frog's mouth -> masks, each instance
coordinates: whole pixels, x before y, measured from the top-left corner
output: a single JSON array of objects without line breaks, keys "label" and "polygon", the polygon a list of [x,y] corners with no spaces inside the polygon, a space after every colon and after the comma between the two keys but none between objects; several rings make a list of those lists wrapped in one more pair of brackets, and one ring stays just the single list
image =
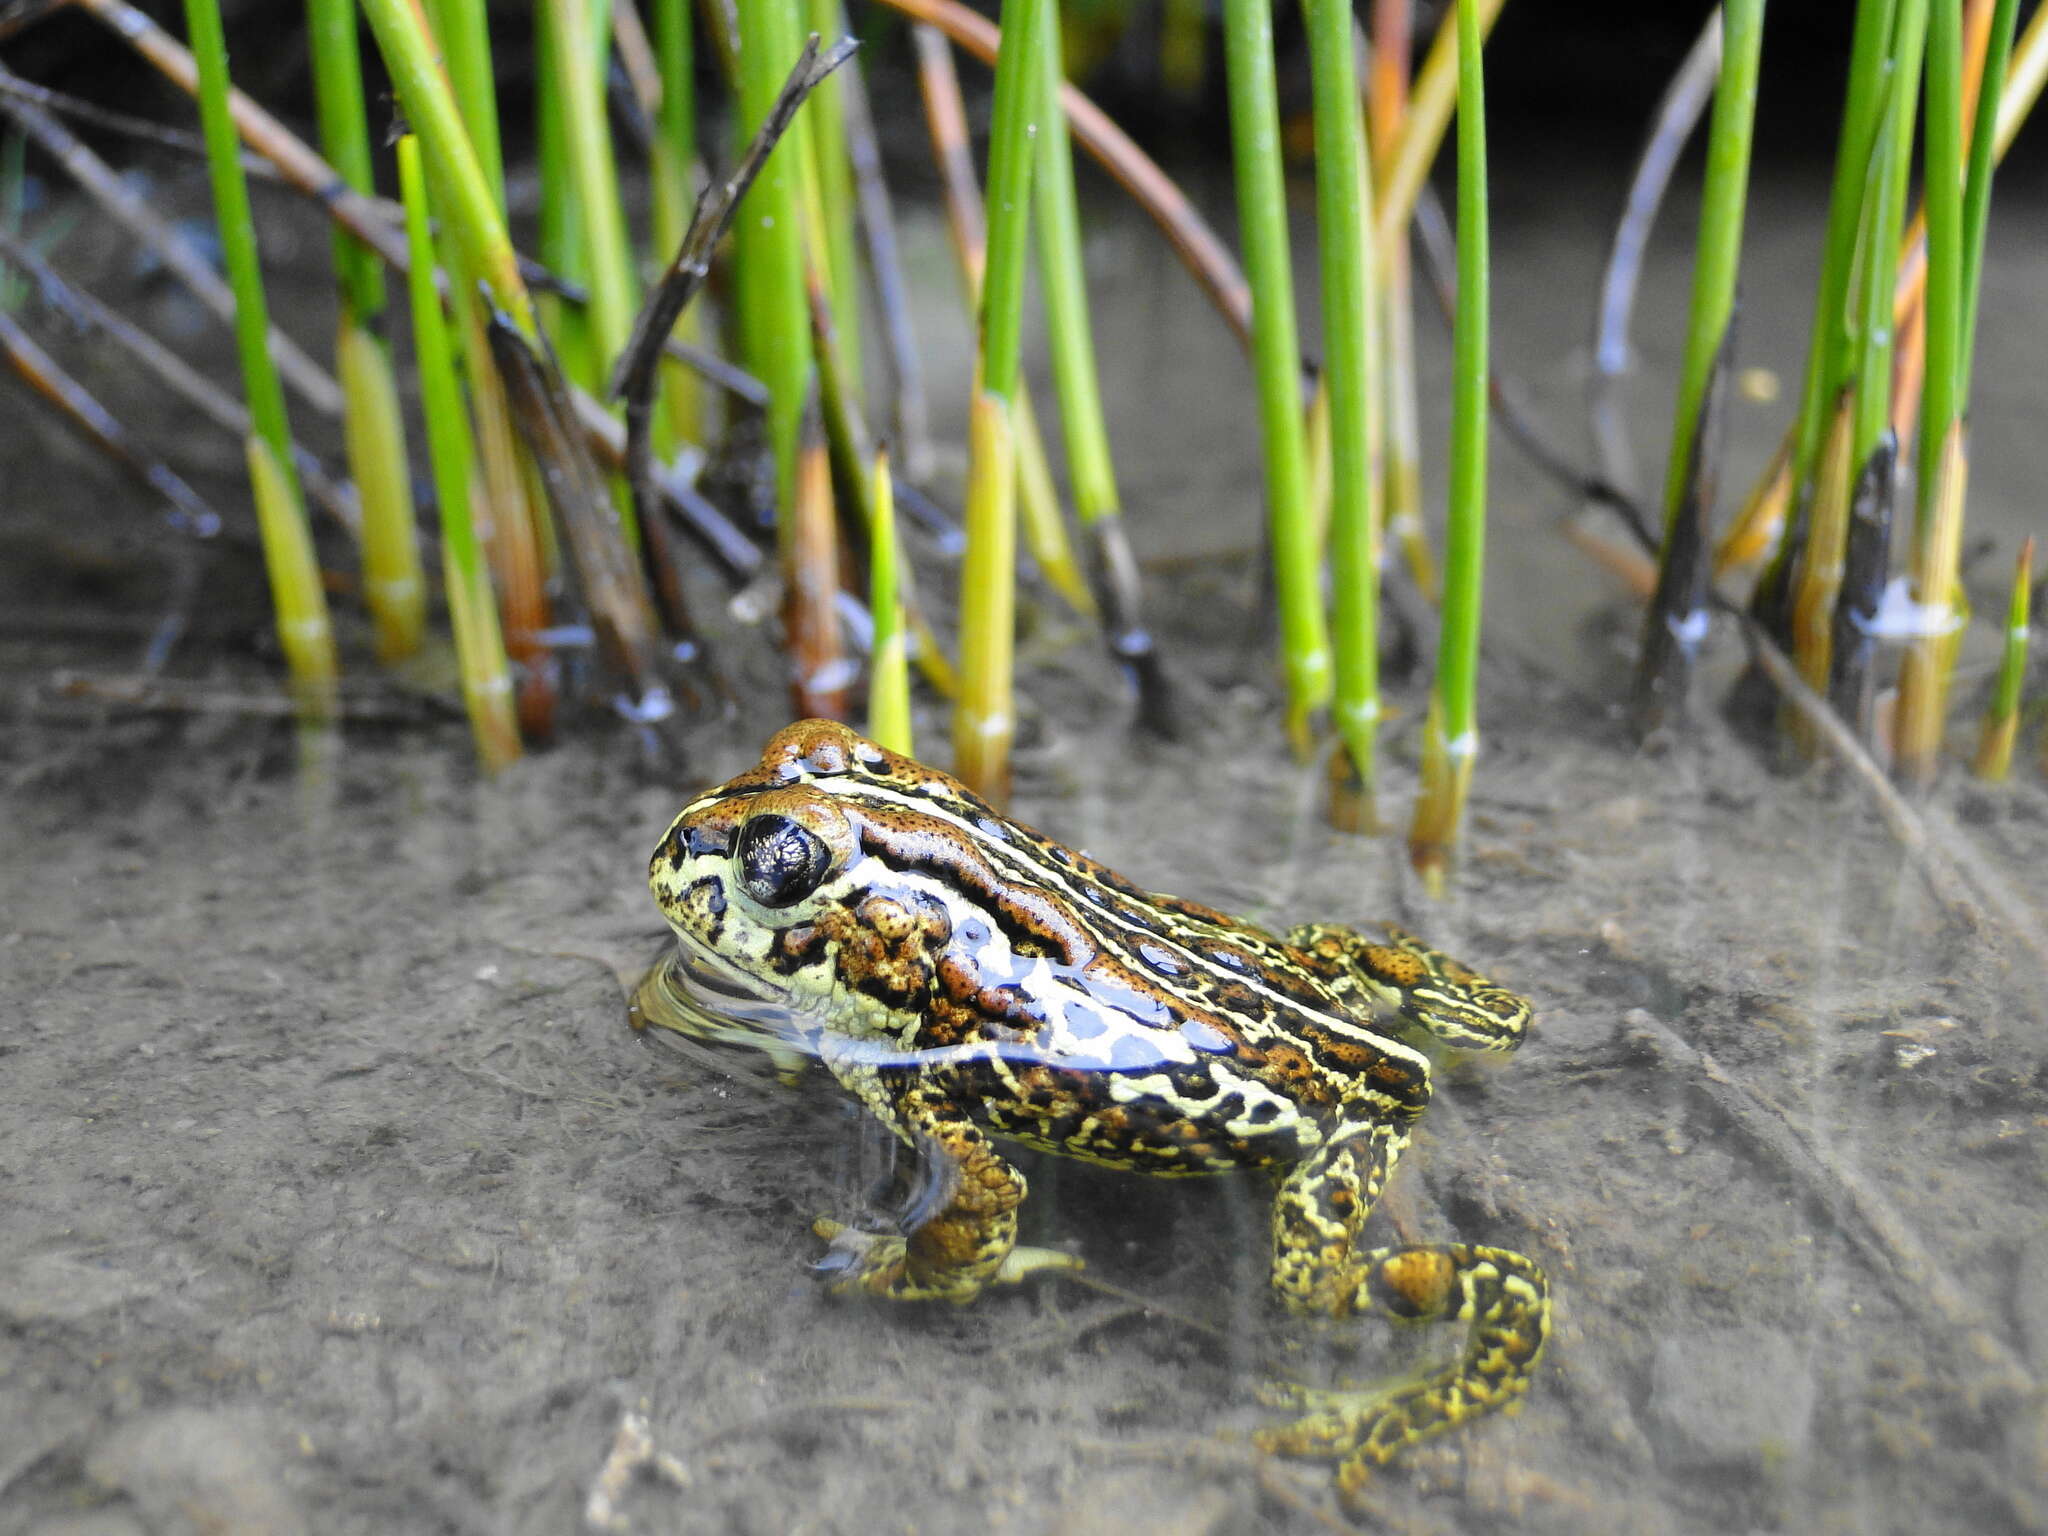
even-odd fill
[{"label": "frog's mouth", "polygon": [[801,1014],[788,995],[768,987],[714,953],[699,951],[685,941],[652,968],[636,992],[633,1005],[641,1023],[658,1025],[683,1034],[770,1049],[803,1041]]}]

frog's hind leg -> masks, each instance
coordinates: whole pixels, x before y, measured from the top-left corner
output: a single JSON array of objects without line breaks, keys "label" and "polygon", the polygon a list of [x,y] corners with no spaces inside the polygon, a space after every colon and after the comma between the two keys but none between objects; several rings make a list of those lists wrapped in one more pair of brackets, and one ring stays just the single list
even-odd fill
[{"label": "frog's hind leg", "polygon": [[1349,1500],[1397,1451],[1487,1413],[1513,1407],[1523,1396],[1549,1333],[1548,1286],[1540,1266],[1508,1250],[1460,1244],[1357,1250],[1354,1241],[1409,1137],[1404,1121],[1363,1121],[1294,1168],[1282,1182],[1274,1203],[1272,1284],[1290,1311],[1333,1315],[1376,1314],[1403,1321],[1465,1323],[1468,1332],[1458,1361],[1424,1375],[1365,1390],[1287,1394],[1310,1411],[1297,1422],[1258,1434],[1260,1447],[1283,1454],[1337,1459],[1339,1491]]},{"label": "frog's hind leg", "polygon": [[1337,973],[1340,991],[1347,980],[1357,985],[1379,1002],[1452,1048],[1467,1051],[1512,1051],[1522,1043],[1534,1011],[1529,1001],[1398,928],[1387,926],[1380,942],[1340,925],[1316,924],[1297,928],[1288,935],[1288,943],[1313,955]]},{"label": "frog's hind leg", "polygon": [[865,1233],[821,1217],[813,1230],[833,1243],[820,1268],[836,1274],[829,1287],[835,1292],[860,1291],[894,1300],[972,1301],[989,1284],[1016,1281],[1044,1269],[1080,1267],[1080,1260],[1059,1251],[1016,1247],[1017,1211],[1028,1191],[1024,1177],[996,1152],[987,1135],[946,1098],[913,1089],[892,1101],[883,1117],[902,1138],[942,1165],[934,1172],[943,1182],[941,1196],[905,1236]]},{"label": "frog's hind leg", "polygon": [[1516,1411],[1547,1341],[1550,1319],[1547,1278],[1533,1261],[1507,1250],[1466,1243],[1376,1249],[1358,1257],[1359,1278],[1344,1310],[1418,1322],[1458,1322],[1468,1325],[1465,1347],[1456,1363],[1413,1377],[1358,1391],[1289,1391],[1288,1398],[1309,1411],[1294,1423],[1257,1434],[1260,1448],[1281,1454],[1339,1459],[1336,1480],[1341,1498],[1352,1503],[1375,1471],[1402,1450],[1488,1413]]}]

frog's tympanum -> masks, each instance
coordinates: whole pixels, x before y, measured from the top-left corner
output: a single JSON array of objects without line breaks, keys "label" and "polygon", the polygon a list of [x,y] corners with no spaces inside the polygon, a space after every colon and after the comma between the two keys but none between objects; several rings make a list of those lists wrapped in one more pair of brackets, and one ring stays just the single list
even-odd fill
[{"label": "frog's tympanum", "polygon": [[1336,1459],[1347,1497],[1401,1447],[1520,1401],[1548,1335],[1547,1285],[1540,1267],[1517,1253],[1467,1243],[1361,1249],[1357,1238],[1432,1091],[1429,1058],[1402,1037],[1423,1034],[1456,1050],[1511,1051],[1531,1019],[1528,1002],[1398,931],[1376,940],[1337,926],[1301,926],[1283,939],[1208,907],[1147,891],[998,812],[954,779],[878,747],[840,724],[808,720],[777,733],[755,767],[693,801],[670,827],[651,858],[651,887],[681,946],[649,982],[666,1000],[642,1011],[674,1028],[763,1047],[786,1065],[813,1056],[904,1142],[942,1165],[936,1195],[903,1235],[870,1235],[821,1221],[835,1288],[899,1300],[969,1301],[990,1284],[1074,1261],[1014,1244],[1026,1182],[997,1149],[995,1138],[1122,1169],[1167,1177],[1255,1170],[1274,1181],[1270,1284],[1288,1310],[1336,1316],[1367,1313],[1465,1324],[1461,1358],[1434,1373],[1371,1391],[1296,1393],[1309,1415],[1258,1437],[1266,1449]]}]

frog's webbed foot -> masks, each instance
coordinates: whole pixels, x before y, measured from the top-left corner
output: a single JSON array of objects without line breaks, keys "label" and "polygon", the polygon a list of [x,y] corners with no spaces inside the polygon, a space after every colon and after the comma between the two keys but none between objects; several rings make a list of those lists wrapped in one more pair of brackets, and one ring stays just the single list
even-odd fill
[{"label": "frog's webbed foot", "polygon": [[1039,1273],[1058,1270],[1075,1271],[1084,1267],[1083,1259],[1056,1249],[1012,1245],[990,1272],[957,1268],[920,1281],[911,1274],[908,1241],[900,1236],[864,1232],[822,1215],[813,1224],[813,1232],[831,1244],[815,1268],[832,1277],[827,1287],[835,1294],[863,1292],[897,1300],[947,1300],[959,1303],[970,1301],[989,1285],[1019,1283]]},{"label": "frog's webbed foot", "polygon": [[1362,1256],[1357,1284],[1342,1310],[1412,1321],[1464,1322],[1470,1329],[1460,1358],[1452,1365],[1359,1390],[1328,1390],[1273,1385],[1261,1393],[1265,1401],[1306,1410],[1294,1423],[1257,1433],[1254,1441],[1264,1450],[1284,1455],[1336,1459],[1338,1493],[1348,1504],[1355,1500],[1375,1471],[1403,1449],[1482,1415],[1517,1411],[1548,1336],[1548,1286],[1542,1270],[1529,1259],[1503,1249],[1461,1244],[1379,1249]]}]

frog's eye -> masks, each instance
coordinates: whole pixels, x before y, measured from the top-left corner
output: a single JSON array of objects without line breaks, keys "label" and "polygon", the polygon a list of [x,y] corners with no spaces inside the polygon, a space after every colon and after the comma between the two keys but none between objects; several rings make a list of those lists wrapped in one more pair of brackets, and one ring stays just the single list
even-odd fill
[{"label": "frog's eye", "polygon": [[754,901],[768,908],[785,908],[809,896],[823,880],[831,864],[831,850],[814,832],[788,816],[768,812],[751,818],[740,831],[734,854],[742,888]]}]

